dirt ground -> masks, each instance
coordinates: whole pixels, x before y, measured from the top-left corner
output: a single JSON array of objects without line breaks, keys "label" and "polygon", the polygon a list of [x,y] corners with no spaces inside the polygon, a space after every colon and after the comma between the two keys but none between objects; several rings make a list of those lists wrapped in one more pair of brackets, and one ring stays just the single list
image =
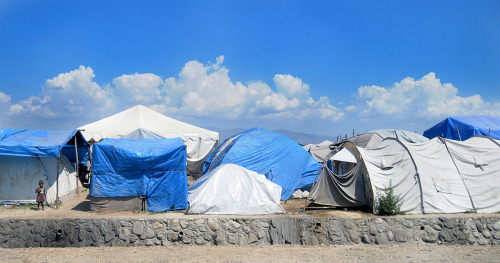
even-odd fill
[{"label": "dirt ground", "polygon": [[[63,199],[57,210],[54,205],[50,207],[45,206],[45,210],[41,211],[37,210],[35,205],[24,205],[18,206],[12,205],[0,206],[0,218],[23,218],[27,219],[44,218],[92,218],[113,217],[128,218],[132,217],[163,218],[187,217],[182,211],[175,211],[163,213],[152,213],[127,211],[119,212],[99,213],[90,211],[90,202],[88,199],[88,189],[86,189],[78,195],[74,194],[68,201]],[[309,208],[303,213],[299,213],[299,210],[304,207],[306,199],[292,199],[281,203],[287,213],[280,215],[272,215],[275,216],[300,216],[323,217],[352,218],[369,217],[374,215],[368,213],[354,210],[350,211],[340,209]],[[189,217],[205,217],[201,215],[189,215]],[[234,216],[226,216],[229,217],[236,217]]]},{"label": "dirt ground", "polygon": [[386,246],[364,245],[336,246],[280,246],[276,246],[254,247],[256,246],[234,247],[194,246],[162,247],[142,247],[120,248],[99,247],[95,248],[34,248],[12,249],[0,249],[0,262],[80,262],[84,263],[93,262],[222,262],[358,262],[500,262],[500,248],[491,246],[447,246],[425,245],[394,245]]},{"label": "dirt ground", "polygon": [[[48,219],[53,218],[131,218],[135,217],[142,218],[167,218],[200,217],[209,217],[206,215],[185,215],[183,211],[175,211],[160,213],[154,213],[127,211],[117,212],[99,213],[90,211],[90,201],[88,198],[88,189],[84,189],[79,195],[73,194],[69,197],[62,199],[62,204],[56,209],[54,204],[50,207],[45,206],[45,210],[41,211],[37,210],[35,205],[23,205],[19,206],[11,205],[0,205],[0,218]],[[337,209],[329,207],[313,207],[309,205],[304,212],[300,212],[306,203],[306,199],[291,199],[285,202],[280,202],[286,211],[286,214],[264,216],[267,217],[303,217],[307,216],[312,217],[347,218],[356,218],[377,217],[366,209]],[[438,216],[453,217],[470,217],[493,216],[490,214],[479,214],[470,213],[466,214],[452,214],[406,215],[401,215],[397,217],[434,217]],[[234,218],[240,216],[229,215],[217,217],[227,217]],[[262,216],[244,216],[247,217],[264,217]],[[500,217],[499,213],[493,215]]]}]

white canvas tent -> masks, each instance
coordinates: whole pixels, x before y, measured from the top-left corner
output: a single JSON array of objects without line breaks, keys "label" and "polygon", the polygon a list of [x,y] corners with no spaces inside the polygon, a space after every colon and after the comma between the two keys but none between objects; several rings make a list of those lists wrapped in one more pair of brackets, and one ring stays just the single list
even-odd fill
[{"label": "white canvas tent", "polygon": [[212,151],[216,147],[219,140],[219,134],[215,132],[191,125],[168,117],[141,105],[138,105],[131,108],[106,118],[83,126],[79,128],[87,140],[97,142],[105,138],[122,138],[138,130],[146,130],[154,134],[163,138],[171,138],[180,137],[184,142],[187,148],[187,170],[189,174],[197,176],[200,172],[206,158]]},{"label": "white canvas tent", "polygon": [[[463,142],[439,138],[420,143],[410,143],[392,138],[387,139],[373,147],[369,148],[358,147],[351,143],[344,145],[354,150],[358,163],[350,173],[350,177],[343,176],[335,176],[328,181],[333,183],[334,187],[315,186],[311,191],[310,200],[325,196],[321,191],[330,191],[329,195],[335,197],[342,196],[346,193],[358,193],[358,195],[349,195],[354,201],[371,205],[375,214],[378,212],[377,201],[380,194],[392,184],[395,194],[401,196],[402,202],[401,210],[409,214],[428,213],[459,213],[468,212],[491,213],[500,211],[500,145],[497,141],[487,137],[473,137]],[[344,178],[349,178],[349,182],[359,183],[340,184],[333,179]],[[340,206],[331,197],[330,204]],[[320,177],[319,183],[327,179]],[[321,176],[328,176],[328,173],[322,173]]]},{"label": "white canvas tent", "polygon": [[196,181],[188,188],[188,198],[189,206],[186,212],[188,214],[223,214],[246,215],[257,215],[283,213],[285,212],[280,203],[282,187],[269,180],[263,175],[244,168],[235,164],[224,164],[212,170]]}]

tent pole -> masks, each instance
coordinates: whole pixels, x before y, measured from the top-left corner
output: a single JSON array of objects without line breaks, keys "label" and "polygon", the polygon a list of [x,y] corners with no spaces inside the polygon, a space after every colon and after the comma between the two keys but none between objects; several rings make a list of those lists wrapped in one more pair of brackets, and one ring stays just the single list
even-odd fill
[{"label": "tent pole", "polygon": [[460,142],[461,140],[461,138],[460,133],[458,128],[457,126],[457,131],[459,138]]},{"label": "tent pole", "polygon": [[89,182],[89,184],[93,175],[93,161],[92,146],[90,146],[89,144],[88,149],[90,164],[90,169]]},{"label": "tent pole", "polygon": [[76,161],[76,186],[77,196],[79,196],[79,159],[77,145],[77,137],[75,133],[74,141],[75,145]]},{"label": "tent pole", "polygon": [[56,209],[58,208],[59,196],[59,179],[58,181],[59,173],[59,164],[60,156],[57,160],[57,166],[56,183]]},{"label": "tent pole", "polygon": [[477,208],[476,208],[471,194],[460,171],[456,163],[454,158],[449,149],[445,139],[443,137],[442,141],[444,144],[450,157],[453,162],[457,172],[458,173],[467,192],[471,203],[472,208],[475,213],[477,213]]}]

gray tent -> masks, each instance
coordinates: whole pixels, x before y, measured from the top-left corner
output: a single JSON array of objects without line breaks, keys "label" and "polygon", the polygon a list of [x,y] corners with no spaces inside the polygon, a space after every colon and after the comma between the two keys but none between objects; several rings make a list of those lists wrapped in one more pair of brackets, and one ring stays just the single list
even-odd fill
[{"label": "gray tent", "polygon": [[[420,143],[409,143],[393,138],[389,138],[370,148],[359,147],[349,142],[343,146],[353,148],[358,164],[346,175],[338,176],[324,171],[311,191],[310,201],[337,206],[345,206],[366,203],[373,207],[374,214],[378,212],[377,201],[380,193],[391,184],[396,194],[400,195],[402,200],[402,211],[409,213],[457,213],[473,211],[480,213],[500,212],[500,142],[487,137],[476,137],[463,142],[439,138]],[[325,188],[325,182],[331,184]],[[345,178],[344,182],[338,179]],[[321,177],[332,177],[330,179]],[[346,199],[349,203],[345,204]]]}]

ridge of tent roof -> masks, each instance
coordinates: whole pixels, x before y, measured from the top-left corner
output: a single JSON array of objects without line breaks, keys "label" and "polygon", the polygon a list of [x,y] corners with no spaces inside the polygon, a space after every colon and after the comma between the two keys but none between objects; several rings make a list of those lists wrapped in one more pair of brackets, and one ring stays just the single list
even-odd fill
[{"label": "ridge of tent roof", "polygon": [[149,130],[166,138],[175,137],[180,137],[184,140],[190,137],[209,137],[217,140],[219,136],[217,132],[212,131],[179,121],[157,112],[142,105],[137,105],[128,109],[108,117],[83,126],[79,128],[88,140],[92,138],[97,141],[103,138],[120,138],[140,128]]}]

